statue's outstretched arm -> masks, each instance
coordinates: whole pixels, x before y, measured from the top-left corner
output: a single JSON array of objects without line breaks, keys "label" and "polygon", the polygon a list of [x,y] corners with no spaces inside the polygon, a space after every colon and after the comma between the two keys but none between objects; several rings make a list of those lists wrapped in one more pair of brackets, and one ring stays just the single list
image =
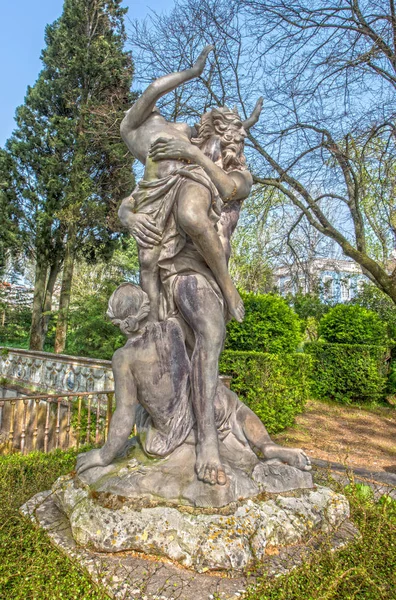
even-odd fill
[{"label": "statue's outstretched arm", "polygon": [[148,118],[153,111],[158,100],[163,96],[184,83],[199,76],[203,71],[208,55],[215,47],[209,45],[204,48],[193,67],[189,69],[163,76],[151,83],[129,110],[123,120],[121,126],[121,133],[136,129]]},{"label": "statue's outstretched arm", "polygon": [[135,411],[138,403],[137,398],[137,387],[134,379],[130,371],[130,367],[128,357],[123,348],[117,350],[113,357],[112,364],[114,375],[116,399],[116,409],[112,417],[106,442],[102,448],[96,448],[88,452],[79,455],[77,459],[76,470],[79,475],[88,469],[99,466],[107,466],[122,452],[127,442],[135,422]]},{"label": "statue's outstretched arm", "polygon": [[135,413],[138,402],[137,397],[137,387],[130,370],[130,363],[128,353],[121,347],[113,356],[112,365],[114,376],[116,403],[116,409],[112,417],[106,443],[101,450],[102,457],[108,465],[119,453],[124,447],[127,441],[135,423]]}]

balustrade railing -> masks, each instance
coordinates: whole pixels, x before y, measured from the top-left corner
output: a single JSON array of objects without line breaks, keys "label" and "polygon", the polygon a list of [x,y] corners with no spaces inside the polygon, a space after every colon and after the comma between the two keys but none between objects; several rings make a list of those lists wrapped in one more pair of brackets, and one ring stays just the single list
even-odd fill
[{"label": "balustrade railing", "polygon": [[34,450],[40,450],[46,453],[51,450],[57,448],[67,449],[73,447],[78,449],[81,444],[86,443],[103,444],[106,440],[113,410],[114,391],[90,392],[33,395],[0,399],[0,446],[9,450],[13,448],[19,450],[22,454]]}]

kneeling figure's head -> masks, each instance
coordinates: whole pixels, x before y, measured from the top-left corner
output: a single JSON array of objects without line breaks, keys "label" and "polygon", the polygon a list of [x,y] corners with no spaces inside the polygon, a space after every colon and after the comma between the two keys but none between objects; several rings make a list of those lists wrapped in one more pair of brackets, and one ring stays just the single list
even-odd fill
[{"label": "kneeling figure's head", "polygon": [[108,306],[107,315],[111,320],[114,325],[118,325],[121,331],[124,335],[128,336],[138,331],[147,317],[150,311],[150,306],[147,294],[138,286],[131,283],[123,283],[114,291],[109,300]]}]

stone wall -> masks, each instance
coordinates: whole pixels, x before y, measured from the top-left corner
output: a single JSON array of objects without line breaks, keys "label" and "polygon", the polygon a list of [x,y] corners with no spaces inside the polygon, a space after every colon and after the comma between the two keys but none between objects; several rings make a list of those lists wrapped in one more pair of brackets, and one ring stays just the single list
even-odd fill
[{"label": "stone wall", "polygon": [[8,383],[15,384],[33,391],[52,392],[89,392],[110,391],[114,390],[114,381],[110,361],[43,352],[1,347],[0,345],[0,377],[6,379]]}]

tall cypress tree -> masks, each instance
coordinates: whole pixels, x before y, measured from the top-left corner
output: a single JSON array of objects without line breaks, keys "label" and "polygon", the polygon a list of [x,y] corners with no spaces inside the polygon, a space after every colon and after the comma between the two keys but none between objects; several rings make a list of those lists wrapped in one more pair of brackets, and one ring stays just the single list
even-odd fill
[{"label": "tall cypress tree", "polygon": [[7,264],[11,257],[15,257],[20,254],[20,250],[23,240],[18,223],[18,218],[20,214],[17,201],[16,194],[12,192],[11,178],[12,166],[12,160],[10,156],[4,149],[0,149],[0,251],[0,283]]},{"label": "tall cypress tree", "polygon": [[63,270],[55,349],[58,353],[64,349],[74,261],[80,252],[92,260],[111,254],[117,234],[113,231],[117,202],[133,187],[132,161],[119,137],[119,123],[133,99],[131,92],[133,65],[130,54],[122,49],[126,38],[123,19],[126,10],[121,7],[121,0],[65,0],[62,17],[46,28],[45,37],[46,46],[42,53],[43,68],[35,85],[28,89],[24,104],[16,110],[17,128],[6,145],[14,164],[12,186],[24,211],[23,227],[29,231],[36,260],[36,275],[30,345],[31,349],[42,349],[46,331],[46,315],[51,307],[54,285],[59,272]]}]

